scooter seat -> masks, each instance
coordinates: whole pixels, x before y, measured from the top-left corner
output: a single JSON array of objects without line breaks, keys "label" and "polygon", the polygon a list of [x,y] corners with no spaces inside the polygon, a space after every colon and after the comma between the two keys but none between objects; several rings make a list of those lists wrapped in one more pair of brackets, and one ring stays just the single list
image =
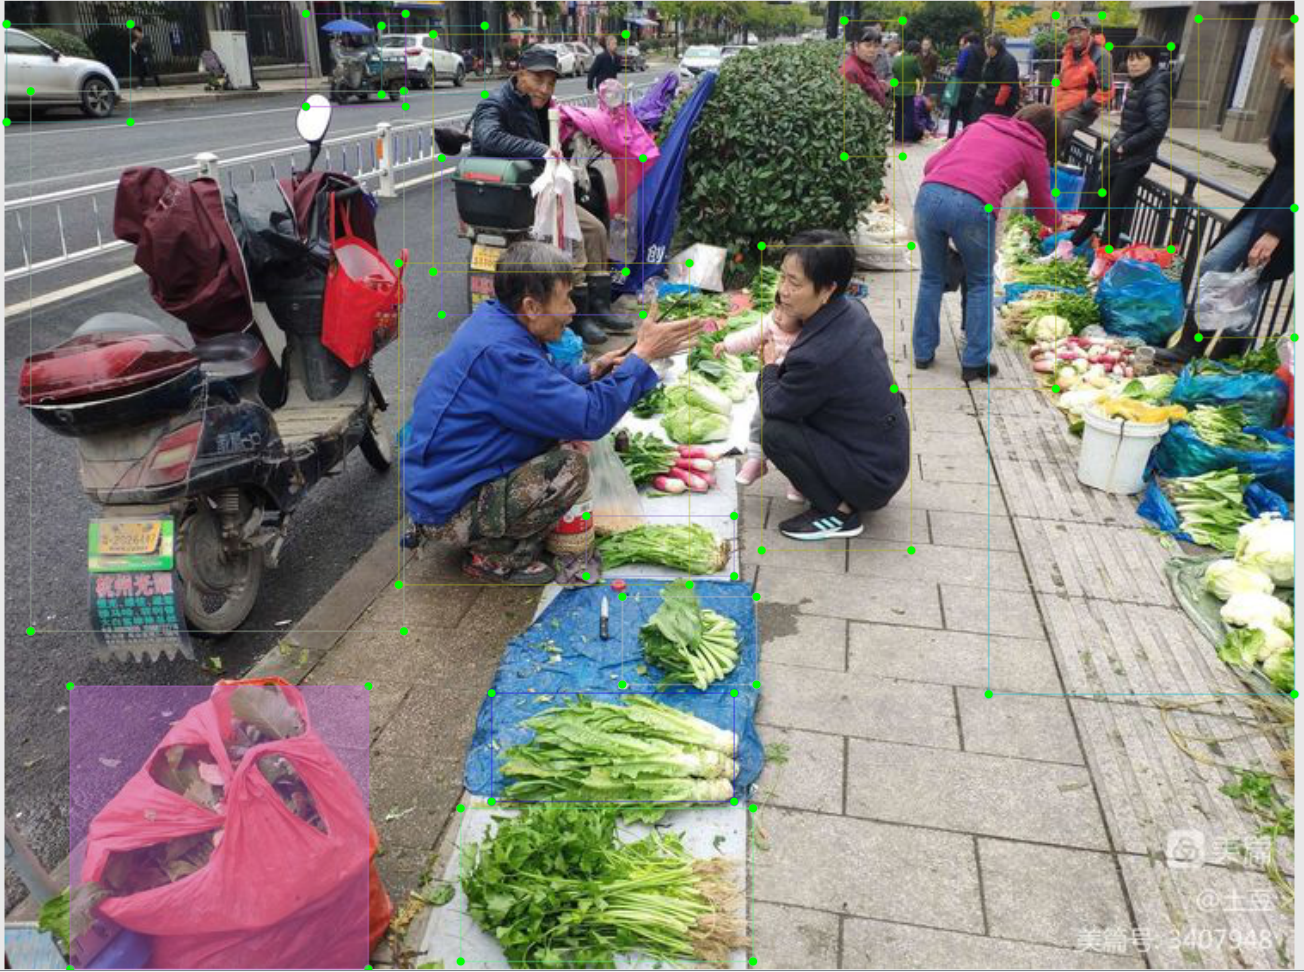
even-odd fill
[{"label": "scooter seat", "polygon": [[194,352],[200,363],[201,372],[212,378],[236,380],[255,376],[263,372],[272,362],[271,355],[262,340],[246,332],[222,335],[195,345]]}]

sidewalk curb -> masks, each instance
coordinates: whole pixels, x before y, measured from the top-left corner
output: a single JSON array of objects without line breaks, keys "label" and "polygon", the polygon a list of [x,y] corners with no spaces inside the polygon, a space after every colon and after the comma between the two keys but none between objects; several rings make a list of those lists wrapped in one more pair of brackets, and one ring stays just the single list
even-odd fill
[{"label": "sidewalk curb", "polygon": [[159,97],[136,98],[131,96],[132,89],[126,90],[117,104],[128,109],[158,106],[173,107],[180,106],[189,107],[213,104],[218,102],[244,100],[298,92],[317,93],[327,90],[328,84],[320,79],[315,79],[299,87],[281,88],[265,88],[231,91],[209,92],[180,92]]}]

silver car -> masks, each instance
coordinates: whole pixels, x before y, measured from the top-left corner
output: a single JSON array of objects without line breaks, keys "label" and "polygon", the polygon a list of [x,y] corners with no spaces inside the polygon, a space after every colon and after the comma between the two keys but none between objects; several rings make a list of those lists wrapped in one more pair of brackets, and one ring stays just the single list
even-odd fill
[{"label": "silver car", "polygon": [[111,70],[101,62],[63,54],[24,31],[10,28],[5,31],[6,104],[13,107],[29,104],[34,108],[77,106],[89,117],[104,118],[111,115],[120,97],[119,83]]}]

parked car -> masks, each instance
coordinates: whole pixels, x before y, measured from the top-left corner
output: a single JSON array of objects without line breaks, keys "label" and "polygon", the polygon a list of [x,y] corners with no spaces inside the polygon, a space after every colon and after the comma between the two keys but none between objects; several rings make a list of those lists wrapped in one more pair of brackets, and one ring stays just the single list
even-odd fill
[{"label": "parked car", "polygon": [[597,56],[597,52],[586,44],[582,42],[568,42],[566,45],[576,56],[579,62],[579,70],[581,74],[587,74]]},{"label": "parked car", "polygon": [[582,73],[579,59],[566,43],[556,43],[538,44],[540,48],[552,51],[557,57],[560,76],[565,77],[574,77]]},{"label": "parked car", "polygon": [[635,42],[617,48],[617,58],[621,70],[626,71],[642,72],[647,70],[647,63],[645,57]]},{"label": "parked car", "polygon": [[701,45],[689,47],[685,52],[679,64],[678,71],[680,78],[686,80],[701,74],[706,71],[719,69],[724,58],[722,48],[714,46]]},{"label": "parked car", "polygon": [[98,61],[66,55],[22,30],[9,28],[5,30],[6,104],[15,107],[29,104],[35,109],[65,106],[78,106],[85,115],[94,118],[110,117],[120,97],[119,82],[109,67]]},{"label": "parked car", "polygon": [[725,45],[722,49],[722,59],[727,59],[736,55],[746,50],[752,49],[754,45]]},{"label": "parked car", "polygon": [[438,80],[451,80],[454,86],[462,87],[467,70],[461,55],[437,46],[436,39],[420,34],[385,34],[380,39],[381,52],[386,64],[386,74],[396,66],[403,69],[409,82],[432,88]]}]

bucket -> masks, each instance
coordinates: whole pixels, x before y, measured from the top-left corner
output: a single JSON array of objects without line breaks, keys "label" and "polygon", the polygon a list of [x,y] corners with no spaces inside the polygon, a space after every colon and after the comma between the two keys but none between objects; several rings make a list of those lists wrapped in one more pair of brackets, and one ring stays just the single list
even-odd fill
[{"label": "bucket", "polygon": [[1049,175],[1052,189],[1058,189],[1060,194],[1055,200],[1057,212],[1061,214],[1078,210],[1082,190],[1085,183],[1084,171],[1078,167],[1060,164],[1052,168]]},{"label": "bucket", "polygon": [[1115,494],[1135,494],[1145,489],[1144,474],[1152,451],[1169,427],[1167,422],[1154,423],[1132,422],[1105,416],[1092,407],[1083,412],[1084,426],[1078,469],[1078,481],[1092,488]]}]

